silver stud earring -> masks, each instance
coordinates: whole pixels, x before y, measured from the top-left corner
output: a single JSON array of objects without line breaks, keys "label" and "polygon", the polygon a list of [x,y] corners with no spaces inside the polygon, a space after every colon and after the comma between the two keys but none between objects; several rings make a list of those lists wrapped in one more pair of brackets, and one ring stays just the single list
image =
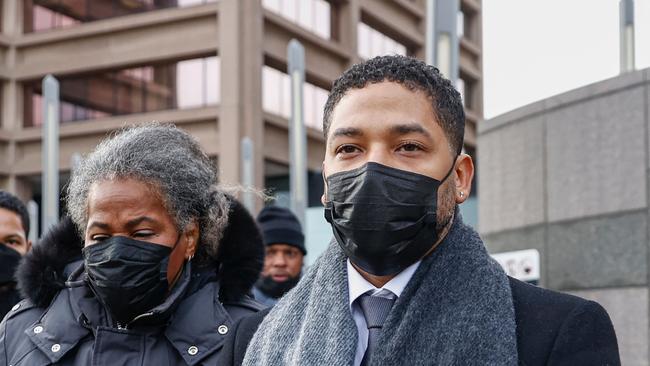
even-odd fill
[{"label": "silver stud earring", "polygon": [[461,198],[464,197],[464,192],[461,191],[459,194]]}]

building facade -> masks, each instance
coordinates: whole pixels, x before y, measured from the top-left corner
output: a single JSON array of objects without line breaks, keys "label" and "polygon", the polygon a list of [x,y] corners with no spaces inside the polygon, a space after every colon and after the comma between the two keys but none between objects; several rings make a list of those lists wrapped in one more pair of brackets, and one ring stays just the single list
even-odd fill
[{"label": "building facade", "polygon": [[[244,136],[251,138],[254,144],[255,185],[280,192],[288,190],[288,128],[290,83],[286,71],[288,42],[294,37],[304,45],[306,55],[305,122],[308,126],[308,155],[310,204],[318,205],[322,187],[320,171],[325,146],[321,128],[322,111],[331,82],[354,62],[381,54],[399,53],[424,58],[425,0],[28,0],[3,0],[2,5],[0,44],[0,188],[15,192],[23,199],[41,201],[41,127],[43,120],[41,101],[41,79],[51,73],[60,81],[60,183],[64,187],[77,156],[90,152],[103,137],[122,126],[157,121],[175,123],[195,136],[218,165],[222,182],[240,183],[240,142]],[[467,151],[474,154],[476,142],[476,124],[482,115],[481,0],[462,0],[458,19],[460,38],[460,79],[458,83],[467,107]]]},{"label": "building facade", "polygon": [[649,365],[649,339],[650,231],[649,175],[650,159],[650,69],[628,73],[540,101],[480,123],[478,145],[481,156],[479,167],[482,173],[479,177],[479,229],[490,252],[495,253],[537,248],[541,255],[541,286],[570,293],[599,302],[609,313],[616,331],[623,365]]}]

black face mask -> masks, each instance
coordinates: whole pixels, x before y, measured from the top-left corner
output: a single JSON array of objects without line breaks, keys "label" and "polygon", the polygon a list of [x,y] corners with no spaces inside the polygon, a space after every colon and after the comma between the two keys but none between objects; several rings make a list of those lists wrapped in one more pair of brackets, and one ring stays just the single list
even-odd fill
[{"label": "black face mask", "polygon": [[326,178],[328,201],[325,205],[325,218],[332,226],[336,240],[352,263],[371,274],[380,276],[397,274],[423,257],[438,240],[437,223],[437,200],[439,187],[453,171],[454,165],[441,181],[419,174],[389,167],[376,163],[370,162],[359,168],[334,174]]},{"label": "black face mask", "polygon": [[261,276],[256,283],[256,287],[262,291],[265,294],[273,298],[278,299],[294,287],[298,283],[300,279],[300,275],[296,277],[291,277],[287,280],[282,282],[277,282],[273,280],[271,276]]},{"label": "black face mask", "polygon": [[3,284],[11,282],[15,282],[14,275],[16,269],[21,259],[20,253],[13,249],[1,243],[0,244],[0,284]]},{"label": "black face mask", "polygon": [[163,302],[167,295],[169,286],[167,278],[167,269],[172,248],[166,246],[132,239],[120,236],[116,236],[96,244],[88,246],[83,249],[84,260],[87,279],[92,290],[118,323],[126,324],[131,321],[137,316],[145,313]]}]

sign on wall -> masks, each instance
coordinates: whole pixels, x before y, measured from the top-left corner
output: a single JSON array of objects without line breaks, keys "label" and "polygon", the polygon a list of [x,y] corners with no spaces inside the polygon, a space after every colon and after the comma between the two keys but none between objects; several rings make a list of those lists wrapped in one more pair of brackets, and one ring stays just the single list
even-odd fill
[{"label": "sign on wall", "polygon": [[540,278],[540,252],[536,249],[529,249],[525,250],[497,253],[491,255],[502,267],[508,275],[521,281],[531,283],[537,285]]}]

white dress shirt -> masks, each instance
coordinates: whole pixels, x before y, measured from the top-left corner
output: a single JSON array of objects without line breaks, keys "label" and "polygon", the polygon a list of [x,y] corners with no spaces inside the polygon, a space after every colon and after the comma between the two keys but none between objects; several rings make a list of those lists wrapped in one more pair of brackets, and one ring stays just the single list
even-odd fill
[{"label": "white dress shirt", "polygon": [[392,299],[397,299],[401,294],[421,262],[419,261],[408,267],[388,282],[381,288],[377,288],[366,280],[352,265],[348,258],[347,265],[347,270],[350,310],[358,330],[358,343],[355,357],[354,366],[360,366],[367,347],[368,339],[368,331],[365,318],[358,304],[354,301],[364,294],[368,293],[372,296],[377,296]]}]

